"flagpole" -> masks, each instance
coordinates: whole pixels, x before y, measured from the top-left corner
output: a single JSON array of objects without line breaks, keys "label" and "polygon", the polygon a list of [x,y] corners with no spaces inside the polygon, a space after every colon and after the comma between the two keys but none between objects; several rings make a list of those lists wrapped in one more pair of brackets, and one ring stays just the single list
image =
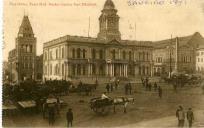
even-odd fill
[{"label": "flagpole", "polygon": [[90,17],[89,15],[89,19],[88,32],[88,36],[89,38],[90,26]]},{"label": "flagpole", "polygon": [[135,41],[136,39],[136,21],[135,23]]}]

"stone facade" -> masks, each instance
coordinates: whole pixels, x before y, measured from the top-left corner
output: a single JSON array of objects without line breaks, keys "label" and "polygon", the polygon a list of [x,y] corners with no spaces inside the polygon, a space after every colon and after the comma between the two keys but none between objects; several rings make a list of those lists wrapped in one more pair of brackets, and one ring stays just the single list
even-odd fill
[{"label": "stone facade", "polygon": [[[23,19],[21,26],[20,26],[18,34],[16,39],[15,48],[9,52],[8,63],[9,61],[10,73],[10,78],[11,82],[19,83],[20,82],[26,79],[31,79],[35,80],[36,78],[36,71],[38,70],[36,67],[36,38],[34,35],[33,30],[30,23],[28,16],[24,16]],[[41,73],[42,75],[42,70]]]},{"label": "stone facade", "polygon": [[153,58],[154,62],[153,70],[153,74],[158,75],[162,75],[167,74],[165,75],[170,75],[170,72],[176,72],[191,73],[195,73],[196,69],[196,49],[199,44],[204,44],[204,40],[202,36],[198,33],[196,31],[196,33],[190,36],[183,37],[179,37],[171,39],[160,41],[154,42]]},{"label": "stone facade", "polygon": [[204,45],[201,46],[200,45],[198,49],[197,47],[196,60],[196,71],[200,73],[204,73]]},{"label": "stone facade", "polygon": [[152,43],[148,41],[139,41],[121,40],[121,36],[119,30],[119,17],[115,8],[114,4],[111,0],[107,0],[102,11],[102,13],[99,19],[99,25],[100,29],[97,38],[86,37],[74,36],[67,35],[51,41],[44,43],[43,52],[43,69],[44,73],[43,74],[44,80],[57,79],[65,79],[81,77],[94,77],[98,76],[103,77],[134,77],[143,75],[147,76],[151,75],[152,61]]}]

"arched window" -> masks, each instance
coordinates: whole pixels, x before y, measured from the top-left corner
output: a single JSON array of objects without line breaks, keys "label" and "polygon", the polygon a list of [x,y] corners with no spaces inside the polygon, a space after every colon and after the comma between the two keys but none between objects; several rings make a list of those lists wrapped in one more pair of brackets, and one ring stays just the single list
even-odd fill
[{"label": "arched window", "polygon": [[64,64],[62,64],[62,75],[64,75]]},{"label": "arched window", "polygon": [[92,74],[95,75],[96,75],[96,67],[93,63],[92,70]]},{"label": "arched window", "polygon": [[50,64],[50,75],[52,75],[52,64]]},{"label": "arched window", "polygon": [[30,45],[30,51],[32,54],[33,47],[32,49],[32,45]]},{"label": "arched window", "polygon": [[80,58],[81,56],[81,49],[79,47],[77,50],[77,58]]},{"label": "arched window", "polygon": [[87,50],[83,49],[83,58],[86,58],[86,51]]},{"label": "arched window", "polygon": [[129,60],[132,60],[132,53],[133,52],[129,51]]},{"label": "arched window", "polygon": [[73,47],[72,52],[72,58],[75,58],[75,49]]},{"label": "arched window", "polygon": [[125,61],[126,57],[126,53],[127,52],[123,51],[123,58]]},{"label": "arched window", "polygon": [[96,59],[96,50],[94,49],[92,49],[92,59]]},{"label": "arched window", "polygon": [[100,50],[99,54],[99,58],[102,59],[103,59],[103,50]]},{"label": "arched window", "polygon": [[112,52],[112,59],[115,59],[115,55],[116,53],[115,48]]},{"label": "arched window", "polygon": [[84,64],[83,69],[83,74],[84,76],[86,72],[86,68]]},{"label": "arched window", "polygon": [[145,61],[145,52],[143,52],[143,61]]},{"label": "arched window", "polygon": [[56,49],[56,59],[58,59],[58,49]]},{"label": "arched window", "polygon": [[64,58],[64,48],[62,48],[62,58]]}]

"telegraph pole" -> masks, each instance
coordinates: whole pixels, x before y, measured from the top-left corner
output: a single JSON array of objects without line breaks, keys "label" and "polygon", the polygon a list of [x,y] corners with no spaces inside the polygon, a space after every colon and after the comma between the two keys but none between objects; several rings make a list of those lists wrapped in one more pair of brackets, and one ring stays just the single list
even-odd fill
[{"label": "telegraph pole", "polygon": [[172,66],[171,68],[172,59],[171,55],[172,49],[171,51],[172,45],[172,34],[171,37],[170,48],[169,46],[170,50],[169,52],[170,56],[170,73],[169,77],[171,78]]}]

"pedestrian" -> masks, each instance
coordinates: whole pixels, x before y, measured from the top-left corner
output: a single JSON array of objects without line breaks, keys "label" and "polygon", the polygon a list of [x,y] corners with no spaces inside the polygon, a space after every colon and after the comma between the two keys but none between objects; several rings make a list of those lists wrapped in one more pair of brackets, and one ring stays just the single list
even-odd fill
[{"label": "pedestrian", "polygon": [[56,106],[57,110],[57,114],[61,113],[60,112],[60,100],[58,96],[57,95],[57,99],[56,97],[57,101]]},{"label": "pedestrian", "polygon": [[158,89],[158,93],[160,98],[162,98],[162,89],[159,85]]},{"label": "pedestrian", "polygon": [[115,90],[117,90],[118,86],[117,80],[115,83]]},{"label": "pedestrian", "polygon": [[110,86],[111,92],[113,92],[113,84],[112,82]]},{"label": "pedestrian", "polygon": [[193,127],[192,126],[193,120],[194,120],[194,116],[193,112],[191,108],[189,108],[187,112],[187,121],[188,119],[189,128]]},{"label": "pedestrian", "polygon": [[53,125],[55,121],[55,114],[54,107],[51,107],[49,110],[49,125]]},{"label": "pedestrian", "polygon": [[107,83],[106,87],[107,93],[109,93],[110,87],[109,83]]},{"label": "pedestrian", "polygon": [[68,112],[66,114],[67,123],[67,127],[71,126],[72,128],[73,124],[73,113],[71,108],[69,108]]},{"label": "pedestrian", "polygon": [[128,92],[128,82],[125,86],[125,93],[127,96]]},{"label": "pedestrian", "polygon": [[132,94],[132,87],[130,82],[129,84],[129,88],[128,86],[129,92],[129,94]]},{"label": "pedestrian", "polygon": [[184,127],[185,118],[185,114],[183,110],[183,107],[181,106],[179,106],[179,110],[178,108],[176,112],[176,116],[178,119],[178,127]]},{"label": "pedestrian", "polygon": [[149,90],[150,92],[152,88],[152,84],[149,82],[148,88],[149,86]]},{"label": "pedestrian", "polygon": [[154,86],[154,91],[158,90],[157,89],[157,83],[155,81]]}]

